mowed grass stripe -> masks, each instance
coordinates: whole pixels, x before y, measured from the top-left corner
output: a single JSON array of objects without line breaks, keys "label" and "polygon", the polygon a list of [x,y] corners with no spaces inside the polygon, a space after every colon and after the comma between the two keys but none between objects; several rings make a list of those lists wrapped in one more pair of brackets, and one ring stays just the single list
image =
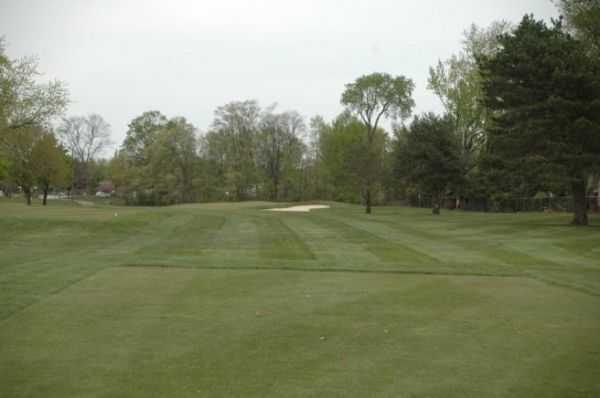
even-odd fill
[{"label": "mowed grass stripe", "polygon": [[390,264],[397,264],[418,266],[435,260],[431,257],[399,242],[394,242],[350,225],[331,217],[324,211],[316,211],[303,218],[297,217],[292,226],[301,229],[302,236],[311,236],[311,231],[316,230],[317,239],[312,239],[312,243],[318,246],[319,253],[337,262],[342,260],[346,265],[362,267],[371,267],[379,265],[389,266]]},{"label": "mowed grass stripe", "polygon": [[318,262],[318,268],[355,268],[356,264],[362,264],[363,267],[368,268],[374,264],[378,263],[378,259],[363,248],[362,244],[344,238],[342,231],[324,223],[318,211],[307,214],[294,214],[283,218],[286,225],[305,240],[306,244],[315,255]]},{"label": "mowed grass stripe", "polygon": [[[523,273],[534,277],[539,280],[565,287],[569,287],[590,294],[600,291],[600,274],[594,271],[600,268],[600,253],[590,250],[579,252],[576,248],[583,242],[584,247],[590,248],[592,242],[598,239],[596,229],[580,229],[565,225],[547,227],[541,223],[548,216],[539,214],[531,220],[533,224],[528,226],[516,221],[511,233],[501,233],[497,231],[476,233],[480,229],[488,230],[475,222],[480,220],[481,214],[458,214],[465,219],[461,227],[454,227],[451,232],[444,228],[427,228],[424,232],[422,223],[407,223],[400,225],[388,219],[375,218],[374,222],[383,223],[391,228],[409,231],[414,235],[428,240],[450,242],[460,247],[465,251],[479,252],[488,257],[478,265],[483,271],[485,264],[499,262],[507,268],[508,273]],[[471,235],[459,234],[455,236],[455,231],[465,228],[476,231]],[[446,220],[440,220],[442,225],[446,225]],[[545,231],[547,235],[542,235],[540,231]],[[450,217],[457,217],[454,213]],[[525,217],[519,214],[519,218]]]},{"label": "mowed grass stripe", "polygon": [[255,221],[259,227],[258,230],[260,238],[260,258],[273,259],[306,260],[314,260],[315,256],[306,242],[307,238],[297,233],[286,221],[294,216],[284,215],[270,213],[255,218]]},{"label": "mowed grass stripe", "polygon": [[210,271],[171,269],[109,268],[16,315],[0,326],[0,389],[7,396],[113,396],[117,397],[174,396],[313,396],[346,397],[417,395],[439,397],[489,396],[544,397],[576,396],[580,390],[591,397],[600,392],[597,348],[600,343],[600,299],[520,278],[332,274],[242,271]]},{"label": "mowed grass stripe", "polygon": [[[378,223],[386,225],[389,236],[399,236],[417,247],[426,243],[425,250],[429,249],[433,253],[439,253],[444,256],[439,260],[452,264],[457,264],[457,257],[462,258],[460,265],[466,265],[473,264],[479,267],[497,267],[498,265],[513,268],[515,272],[522,270],[527,266],[535,267],[540,265],[550,268],[563,269],[567,266],[597,267],[596,263],[572,254],[556,246],[560,235],[555,232],[549,231],[549,236],[556,236],[556,241],[547,237],[545,239],[529,236],[530,231],[519,226],[514,227],[511,234],[504,234],[478,231],[477,225],[473,228],[468,222],[471,214],[466,214],[464,227],[473,232],[466,234],[456,227],[448,230],[446,220],[440,219],[434,224],[429,221],[425,223],[397,223],[390,219],[374,218],[367,218],[363,221],[349,221],[364,228],[373,229],[372,223]],[[566,231],[573,230],[570,226],[562,226],[562,236]]]},{"label": "mowed grass stripe", "polygon": [[[397,223],[393,218],[377,216],[368,219],[372,221],[383,223],[390,227],[417,234],[427,240],[436,240],[449,241],[462,246],[471,251],[479,249],[484,252],[492,251],[491,259],[497,257],[509,265],[551,265],[600,266],[600,262],[589,262],[591,258],[598,259],[598,253],[593,252],[599,231],[597,226],[580,229],[568,225],[567,215],[561,214],[518,213],[509,215],[489,213],[470,213],[445,211],[444,218],[425,220],[414,215],[409,217],[420,221],[414,222]],[[564,221],[560,223],[556,220]]]},{"label": "mowed grass stripe", "polygon": [[201,214],[187,216],[185,222],[175,227],[168,236],[153,244],[139,248],[138,253],[143,256],[171,256],[175,257],[182,256],[199,256],[203,254],[214,247],[214,240],[220,230],[226,222],[226,217],[217,215],[212,215]]},{"label": "mowed grass stripe", "polygon": [[[444,242],[446,246],[446,253],[460,253],[467,251],[473,254],[473,262],[483,264],[490,262],[497,265],[513,266],[536,265],[543,263],[551,265],[558,265],[553,262],[544,261],[533,255],[529,254],[530,250],[524,251],[517,247],[518,243],[524,240],[529,250],[535,243],[531,237],[516,235],[514,230],[509,238],[506,233],[500,233],[497,228],[481,226],[472,226],[468,224],[462,226],[454,226],[449,229],[444,221],[436,224],[428,223],[424,225],[416,223],[406,223],[399,225],[388,219],[375,218],[371,222],[380,223],[400,234],[410,234],[413,240],[425,242]],[[453,256],[449,255],[444,259],[449,262],[453,262]]]},{"label": "mowed grass stripe", "polygon": [[213,254],[226,258],[242,256],[247,257],[257,257],[259,246],[259,236],[256,223],[254,217],[234,212],[227,216],[225,222],[216,233],[212,240],[212,246]]},{"label": "mowed grass stripe", "polygon": [[[561,214],[529,214],[507,215],[446,212],[439,218],[432,218],[425,209],[378,208],[372,217],[365,217],[360,207],[334,204],[333,208],[304,214],[275,214],[259,210],[270,205],[262,203],[177,206],[165,209],[101,207],[78,207],[68,203],[52,204],[47,208],[2,202],[0,209],[0,231],[10,231],[10,239],[0,242],[0,298],[3,304],[0,314],[3,318],[90,274],[106,267],[125,263],[166,264],[206,267],[246,267],[308,269],[397,269],[411,272],[473,274],[535,274],[539,279],[585,291],[600,291],[600,281],[594,273],[580,273],[580,269],[600,269],[600,253],[592,243],[598,239],[599,228],[578,229],[558,224],[567,219]],[[586,255],[577,255],[580,249]]]},{"label": "mowed grass stripe", "polygon": [[259,210],[273,205],[265,203],[190,205],[156,209],[104,207],[81,208],[64,204],[29,208],[0,201],[0,231],[10,231],[8,242],[0,241],[0,349],[0,396],[128,396],[326,396],[330,397],[399,396],[463,397],[468,396],[600,396],[600,296],[600,253],[591,242],[600,240],[600,228],[568,228],[568,216],[557,214],[482,214],[444,211],[441,217],[432,217],[427,210],[394,207],[378,208],[368,217],[359,206],[332,204],[333,208],[304,214],[276,214]]},{"label": "mowed grass stripe", "polygon": [[[39,233],[49,239],[46,244],[37,246],[31,242],[35,254],[29,257],[26,250],[24,255],[15,255],[16,261],[9,262],[10,257],[4,257],[0,269],[0,284],[4,288],[0,290],[0,321],[53,293],[57,292],[74,283],[105,268],[119,264],[128,255],[135,252],[138,247],[157,241],[156,231],[167,234],[188,217],[181,214],[174,216],[167,214],[156,217],[151,213],[142,220],[129,217],[115,218],[113,209],[103,209],[111,215],[103,224],[97,225],[93,222],[91,226],[82,221],[75,223],[69,221],[70,239],[63,239],[63,236],[52,234],[55,224],[60,224],[61,220],[53,220],[45,225],[46,229],[40,228]],[[129,229],[123,229],[123,225],[129,225]],[[25,261],[19,261],[23,256]]]},{"label": "mowed grass stripe", "polygon": [[[416,264],[425,268],[438,268],[448,270],[459,266],[468,269],[476,268],[481,272],[492,272],[496,271],[505,272],[502,268],[502,263],[493,258],[489,258],[485,253],[480,254],[477,250],[466,250],[462,247],[449,240],[426,238],[406,228],[401,227],[391,228],[384,224],[371,221],[367,217],[345,218],[335,215],[331,219],[348,226],[366,235],[370,235],[390,244],[402,244],[421,256],[422,260]],[[411,265],[410,258],[403,263]]]}]

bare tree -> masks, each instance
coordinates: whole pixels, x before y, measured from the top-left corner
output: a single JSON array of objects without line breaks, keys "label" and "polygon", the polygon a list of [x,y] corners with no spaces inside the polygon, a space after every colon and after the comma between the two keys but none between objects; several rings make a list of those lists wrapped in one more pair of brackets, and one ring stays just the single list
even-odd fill
[{"label": "bare tree", "polygon": [[98,155],[111,144],[110,137],[110,126],[100,115],[92,114],[87,117],[76,116],[64,119],[63,123],[59,130],[60,136],[64,143],[71,152],[74,159],[82,163],[88,163]]},{"label": "bare tree", "polygon": [[102,153],[102,151],[111,145],[110,135],[111,133],[110,126],[99,114],[92,114],[87,117],[86,124],[87,130],[84,136],[83,146],[84,150],[84,162],[87,163]]},{"label": "bare tree", "polygon": [[92,114],[86,117],[77,116],[64,119],[62,124],[58,130],[60,137],[64,144],[70,151],[73,158],[73,185],[79,188],[84,188],[86,184],[88,166],[91,161],[99,156],[105,149],[111,145],[110,134],[110,126],[100,115]]}]

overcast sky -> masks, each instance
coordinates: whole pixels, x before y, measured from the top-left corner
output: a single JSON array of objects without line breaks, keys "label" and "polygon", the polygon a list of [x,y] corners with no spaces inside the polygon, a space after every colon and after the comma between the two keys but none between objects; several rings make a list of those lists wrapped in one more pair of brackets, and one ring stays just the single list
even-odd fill
[{"label": "overcast sky", "polygon": [[55,78],[67,82],[71,100],[68,115],[100,114],[112,125],[113,141],[120,144],[131,119],[148,110],[159,110],[168,116],[184,116],[202,130],[209,128],[215,107],[234,100],[257,99],[263,107],[276,102],[279,110],[295,109],[307,118],[320,114],[330,120],[342,110],[339,100],[345,84],[364,74],[376,71],[408,76],[416,82],[415,99],[417,112],[441,110],[439,102],[426,88],[428,67],[460,50],[463,31],[473,23],[483,27],[500,18],[517,23],[526,12],[547,20],[557,15],[551,0],[353,0],[264,0],[260,1],[224,0],[169,1],[165,0],[0,0],[0,35],[6,36],[8,56],[38,55],[45,79]]}]

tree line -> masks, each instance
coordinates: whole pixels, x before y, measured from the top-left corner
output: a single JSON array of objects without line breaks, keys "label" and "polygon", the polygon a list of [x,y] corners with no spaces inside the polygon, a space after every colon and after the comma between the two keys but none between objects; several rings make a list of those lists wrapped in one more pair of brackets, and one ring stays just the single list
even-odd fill
[{"label": "tree line", "polygon": [[[296,110],[281,111],[274,105],[263,107],[253,100],[231,102],[217,108],[208,131],[201,132],[184,117],[170,117],[155,109],[143,113],[129,122],[126,137],[109,160],[99,160],[98,155],[109,145],[110,127],[99,115],[66,118],[56,125],[50,122],[65,112],[68,101],[64,85],[58,81],[42,85],[35,82],[35,59],[11,60],[0,51],[2,94],[0,109],[0,179],[5,193],[18,186],[30,201],[34,186],[46,194],[53,187],[77,192],[107,190],[129,205],[165,205],[190,202],[262,199],[278,201],[331,200],[362,203],[369,214],[374,204],[427,198],[436,215],[450,197],[455,207],[494,210],[515,197],[533,197],[542,193],[572,196],[575,224],[587,225],[587,198],[597,184],[600,167],[600,7],[599,1],[565,0],[558,3],[563,17],[548,24],[527,14],[517,26],[499,21],[484,29],[474,26],[465,32],[462,51],[429,68],[428,88],[442,101],[444,114],[414,114],[413,81],[406,76],[373,72],[347,84],[339,98],[344,111],[330,122],[317,115],[307,122]],[[384,120],[392,126],[386,132]]]}]

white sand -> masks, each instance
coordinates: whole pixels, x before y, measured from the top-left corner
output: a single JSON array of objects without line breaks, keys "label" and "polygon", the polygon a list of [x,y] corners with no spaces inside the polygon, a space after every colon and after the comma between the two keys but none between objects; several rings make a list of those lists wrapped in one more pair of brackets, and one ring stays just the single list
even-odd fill
[{"label": "white sand", "polygon": [[83,206],[94,206],[94,203],[90,201],[80,200],[76,200],[75,202],[80,205]]},{"label": "white sand", "polygon": [[300,205],[298,206],[293,206],[285,208],[279,208],[265,209],[269,211],[288,212],[309,212],[314,209],[326,209],[331,207],[327,205]]}]

